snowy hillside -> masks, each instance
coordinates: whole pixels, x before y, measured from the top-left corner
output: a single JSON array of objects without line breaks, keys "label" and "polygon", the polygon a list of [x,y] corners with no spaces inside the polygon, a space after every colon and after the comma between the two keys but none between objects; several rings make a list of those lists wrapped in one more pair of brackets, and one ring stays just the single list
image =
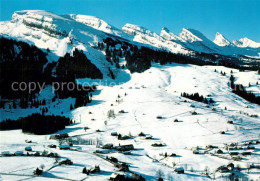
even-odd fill
[{"label": "snowy hillside", "polygon": [[[241,155],[242,159],[234,161],[235,156],[230,156],[231,151],[225,149],[225,144],[237,143],[244,149],[235,151],[241,154],[246,151],[245,140],[258,140],[259,118],[250,115],[259,115],[260,109],[258,105],[251,104],[232,93],[228,86],[229,72],[233,71],[237,80],[246,84],[245,75],[241,74],[236,70],[223,67],[207,66],[203,67],[177,64],[162,66],[154,64],[152,68],[142,73],[133,74],[131,80],[121,85],[111,87],[105,86],[99,87],[99,93],[94,95],[94,102],[87,106],[76,109],[72,111],[71,117],[76,123],[57,133],[67,133],[75,138],[79,137],[88,140],[101,140],[103,145],[109,143],[116,145],[133,144],[135,149],[129,155],[113,151],[106,154],[92,154],[97,150],[104,152],[108,151],[91,145],[75,145],[69,150],[60,150],[46,147],[50,144],[57,144],[56,140],[50,140],[45,136],[36,136],[23,134],[19,131],[6,131],[0,132],[1,138],[1,151],[9,151],[13,153],[27,146],[31,146],[33,150],[41,152],[45,149],[49,152],[56,152],[64,158],[69,158],[75,163],[71,166],[57,166],[52,158],[37,157],[35,162],[29,157],[24,157],[33,163],[29,166],[21,166],[24,170],[18,168],[20,157],[11,157],[13,163],[0,169],[6,174],[1,175],[3,179],[15,179],[24,174],[26,178],[33,179],[30,175],[35,167],[45,164],[44,175],[40,178],[48,180],[52,178],[80,180],[84,178],[91,180],[101,180],[108,179],[113,172],[117,172],[113,164],[101,158],[111,156],[128,163],[131,171],[143,175],[146,180],[157,180],[159,169],[163,173],[163,179],[168,180],[208,180],[215,177],[218,181],[228,177],[229,173],[213,172],[222,165],[226,165],[232,162],[235,166],[240,165],[243,174],[240,178],[258,179],[259,175],[253,168],[245,177],[247,165],[252,164],[257,164],[257,154],[259,154],[259,144],[252,143],[256,150],[248,150],[253,155],[245,156]],[[198,92],[205,96],[210,95],[216,102],[212,105],[208,105],[180,97],[181,92]],[[62,104],[55,102],[50,104],[50,113],[60,114],[61,110],[69,116],[68,103]],[[90,168],[98,164],[101,169],[101,173],[87,176],[81,172],[84,167]],[[132,135],[132,138],[125,140],[119,140],[111,135],[112,131],[125,135]],[[252,83],[257,81],[260,77],[252,71],[248,77]],[[182,166],[185,170],[185,174],[176,174],[173,169]],[[13,110],[2,110],[1,114],[11,118]],[[108,118],[106,113],[110,110],[114,110],[116,118]],[[152,136],[151,140],[137,135],[141,132]],[[155,143],[162,143],[166,145],[158,148],[151,145]],[[1,165],[5,165],[8,161],[4,156],[0,161]],[[222,76],[219,71],[225,71],[228,76]],[[219,147],[208,149],[207,145],[213,145]],[[207,166],[209,175],[207,177],[204,171]],[[24,140],[32,140],[34,143],[24,143]],[[165,152],[169,155],[173,153],[177,155],[165,157]],[[217,154],[218,149],[222,150],[224,154]],[[193,154],[196,146],[199,153]],[[20,112],[17,116],[26,114],[24,112]],[[9,172],[16,170],[15,175]],[[233,120],[233,125],[227,122]],[[195,111],[198,115],[191,115]],[[84,126],[90,129],[83,130]],[[220,134],[222,130],[226,134]],[[259,85],[256,90],[259,92]],[[126,113],[120,112],[122,109]]]}]

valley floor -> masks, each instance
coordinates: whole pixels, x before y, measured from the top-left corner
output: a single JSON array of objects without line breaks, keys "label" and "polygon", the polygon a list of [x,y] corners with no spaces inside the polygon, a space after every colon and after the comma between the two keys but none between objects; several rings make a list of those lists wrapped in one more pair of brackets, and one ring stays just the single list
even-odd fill
[{"label": "valley floor", "polygon": [[[77,108],[71,112],[69,108],[70,103],[74,101],[72,98],[58,102],[50,103],[49,114],[63,114],[71,117],[76,123],[55,134],[68,133],[71,138],[80,138],[104,145],[111,142],[114,146],[132,144],[135,149],[130,153],[121,153],[114,150],[108,153],[98,154],[92,153],[98,150],[102,152],[106,151],[93,145],[75,145],[69,150],[62,150],[46,147],[50,144],[59,145],[57,141],[49,139],[49,135],[42,136],[23,134],[20,130],[0,131],[0,143],[2,152],[7,151],[11,153],[18,151],[24,151],[25,146],[31,146],[33,151],[45,151],[58,153],[62,158],[57,159],[46,157],[22,156],[0,157],[0,174],[2,180],[108,180],[113,172],[123,173],[118,171],[114,164],[104,159],[106,156],[113,157],[130,165],[130,171],[141,175],[148,180],[157,180],[159,176],[167,180],[210,180],[214,178],[218,180],[227,180],[231,173],[235,173],[235,177],[246,179],[260,180],[260,170],[256,168],[248,169],[250,165],[260,166],[260,148],[259,139],[260,121],[259,117],[260,108],[257,104],[253,104],[232,93],[229,83],[231,69],[237,83],[245,85],[247,90],[259,95],[260,86],[255,84],[260,78],[259,74],[250,71],[242,72],[224,67],[184,65],[176,64],[162,66],[155,64],[150,69],[141,74],[137,73],[133,74],[130,81],[125,83],[122,78],[122,84],[114,86],[98,86],[98,90],[94,93],[92,103],[84,107]],[[18,109],[16,110],[1,109],[1,119],[15,118],[39,111],[35,109],[25,110]],[[211,97],[216,102],[210,105],[193,101],[180,96],[181,92],[193,93],[197,92],[205,97]],[[233,163],[235,167],[241,167],[241,172],[233,170],[226,173],[222,173],[215,170],[221,166]],[[99,174],[86,175],[81,172],[84,167],[91,168],[98,164],[101,170]],[[44,163],[43,176],[33,176],[33,170]],[[130,139],[119,140],[114,136],[110,136],[113,131],[130,137]],[[74,165],[58,165],[57,162],[68,157]],[[178,174],[173,171],[180,167],[184,168],[185,174]],[[114,118],[108,118],[107,113],[111,109],[115,114]],[[51,95],[51,90],[45,89],[41,96]],[[154,143],[163,143],[163,147],[153,147]],[[138,136],[141,131],[148,136]],[[218,146],[218,148],[209,148],[208,145]],[[220,75],[221,71],[226,72],[225,76]],[[32,140],[32,143],[25,143],[25,140]],[[217,150],[223,150],[222,154],[218,154]],[[233,120],[233,125],[227,122]],[[250,155],[243,154],[250,151]],[[90,129],[83,130],[84,126]],[[251,86],[247,87],[250,81]],[[153,137],[147,140],[146,137]]]}]

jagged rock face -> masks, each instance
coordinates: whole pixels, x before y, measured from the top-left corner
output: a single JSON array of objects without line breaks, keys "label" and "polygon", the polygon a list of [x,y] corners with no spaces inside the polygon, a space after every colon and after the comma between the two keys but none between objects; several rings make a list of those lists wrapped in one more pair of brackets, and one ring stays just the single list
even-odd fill
[{"label": "jagged rock face", "polygon": [[183,40],[187,42],[191,42],[192,44],[192,42],[203,41],[202,39],[191,32],[190,30],[183,28],[181,34],[180,32],[179,37]]},{"label": "jagged rock face", "polygon": [[213,42],[219,46],[227,46],[231,45],[231,42],[228,40],[221,34],[217,32],[215,38]]},{"label": "jagged rock face", "polygon": [[[49,12],[43,11],[18,11],[13,14],[11,22],[14,23],[18,24],[22,24],[28,27],[34,29],[32,28],[37,29],[43,31],[47,34],[51,36],[59,36],[66,37],[68,34],[68,32],[64,29],[59,28],[57,22],[58,21],[66,20],[61,17]],[[66,21],[68,21],[67,18]]]},{"label": "jagged rock face", "polygon": [[232,43],[220,33],[216,33],[216,37],[214,41],[213,42],[206,37],[200,32],[196,30],[183,28],[182,32],[178,36],[170,32],[167,28],[163,28],[161,32],[161,36],[168,40],[170,40],[177,43],[182,45],[185,48],[193,50],[197,52],[212,53],[216,54],[227,55],[238,56],[243,55],[259,57],[259,54],[260,50],[256,48],[258,48],[258,43],[246,38],[242,39],[239,40],[241,41],[235,41]]},{"label": "jagged rock face", "polygon": [[154,37],[162,41],[163,41],[163,38],[159,36],[159,35],[154,32],[151,32],[153,31],[147,29],[144,27],[137,25],[129,24],[127,24],[122,27],[122,31],[123,31],[128,34],[133,35],[146,35],[152,37]]},{"label": "jagged rock face", "polygon": [[180,44],[176,42],[170,40],[170,38],[158,35],[158,34],[149,30],[148,29],[141,26],[131,24],[127,24],[121,28],[126,33],[134,37],[133,40],[138,42],[151,45],[171,52],[176,53],[190,54],[192,52],[191,51],[187,49]]},{"label": "jagged rock face", "polygon": [[183,41],[182,39],[173,33],[169,31],[165,26],[164,28],[162,28],[160,35],[161,36],[168,40],[172,40]]}]

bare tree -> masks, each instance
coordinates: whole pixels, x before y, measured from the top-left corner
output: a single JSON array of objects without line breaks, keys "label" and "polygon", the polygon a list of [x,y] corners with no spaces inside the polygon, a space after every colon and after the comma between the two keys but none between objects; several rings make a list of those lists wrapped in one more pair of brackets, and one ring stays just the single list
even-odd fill
[{"label": "bare tree", "polygon": [[115,118],[115,114],[113,109],[110,109],[107,113],[107,117],[110,119],[111,118]]},{"label": "bare tree", "polygon": [[205,171],[205,175],[208,176],[209,176],[209,169],[207,165],[204,170]]},{"label": "bare tree", "polygon": [[216,176],[216,171],[213,171],[212,175],[212,179],[215,180]]},{"label": "bare tree", "polygon": [[250,170],[250,165],[251,164],[247,163],[247,167],[248,175]]},{"label": "bare tree", "polygon": [[159,178],[165,177],[164,176],[164,174],[162,170],[160,168],[156,173],[156,177]]}]

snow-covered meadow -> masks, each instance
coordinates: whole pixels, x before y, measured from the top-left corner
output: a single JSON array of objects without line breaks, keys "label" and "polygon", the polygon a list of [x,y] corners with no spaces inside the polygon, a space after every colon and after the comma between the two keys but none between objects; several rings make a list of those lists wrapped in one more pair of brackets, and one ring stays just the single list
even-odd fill
[{"label": "snow-covered meadow", "polygon": [[[107,180],[113,172],[118,172],[116,166],[104,159],[107,156],[116,158],[120,161],[128,163],[130,171],[141,175],[148,180],[157,180],[159,175],[166,180],[209,180],[215,178],[223,181],[230,173],[215,172],[218,167],[232,163],[241,168],[240,177],[256,180],[260,177],[259,169],[251,169],[248,174],[247,167],[252,164],[259,165],[260,144],[256,142],[259,138],[260,121],[259,117],[260,107],[247,101],[233,93],[228,85],[231,69],[237,83],[243,84],[249,91],[259,94],[260,87],[256,83],[260,77],[257,72],[251,71],[241,72],[237,70],[223,67],[173,64],[162,66],[154,63],[151,68],[142,73],[133,73],[129,81],[125,81],[125,76],[128,72],[122,72],[122,76],[118,75],[117,85],[111,86],[98,86],[98,90],[93,95],[93,101],[85,107],[80,107],[70,112],[69,104],[75,100],[69,99],[50,103],[49,114],[58,114],[62,111],[76,122],[56,134],[67,133],[72,137],[78,137],[88,140],[97,140],[103,145],[110,143],[116,146],[120,145],[133,144],[135,149],[128,154],[115,151],[105,154],[93,154],[97,150],[104,151],[104,149],[98,148],[94,145],[75,145],[69,150],[62,150],[46,147],[50,144],[59,144],[54,140],[50,140],[48,135],[39,136],[24,134],[20,130],[6,131],[0,131],[0,138],[1,152],[8,151],[12,153],[23,151],[26,146],[31,146],[33,151],[43,152],[44,150],[57,153],[62,157],[58,160],[69,158],[74,165],[57,165],[57,161],[53,158],[25,156],[0,157],[0,175],[3,180],[17,180],[21,179],[34,180],[49,180],[53,179],[66,180]],[[204,96],[212,97],[215,103],[210,105],[194,101],[180,96],[182,92],[193,93],[197,92]],[[25,110],[17,108],[17,110],[1,109],[1,118],[3,119],[23,116],[40,110],[33,109]],[[235,159],[225,147],[231,143],[235,143],[242,148],[236,151],[242,159]],[[86,175],[81,172],[84,167],[90,168],[99,165],[101,170],[99,174]],[[44,174],[39,177],[33,176],[33,170],[44,164]],[[111,136],[112,131],[131,137],[126,140],[118,140],[116,136]],[[185,174],[175,174],[174,169],[180,167],[184,168]],[[106,116],[109,110],[113,110],[115,114],[114,118]],[[247,142],[253,140],[254,149],[248,149]],[[154,143],[163,143],[164,147],[152,147]],[[148,139],[138,134],[142,132],[154,139]],[[41,93],[46,94],[51,92],[50,88]],[[205,148],[209,145],[217,146],[219,148]],[[243,152],[251,152],[248,156],[242,155]],[[227,72],[225,76],[220,75],[220,71]],[[215,153],[218,149],[222,150],[223,154]],[[25,140],[32,140],[32,143],[26,143]],[[227,122],[233,120],[233,125]],[[194,149],[200,153],[194,154]],[[90,129],[83,130],[84,126]],[[247,87],[250,81],[251,86]],[[83,79],[78,82],[83,83]],[[221,134],[222,130],[226,134]]]}]

